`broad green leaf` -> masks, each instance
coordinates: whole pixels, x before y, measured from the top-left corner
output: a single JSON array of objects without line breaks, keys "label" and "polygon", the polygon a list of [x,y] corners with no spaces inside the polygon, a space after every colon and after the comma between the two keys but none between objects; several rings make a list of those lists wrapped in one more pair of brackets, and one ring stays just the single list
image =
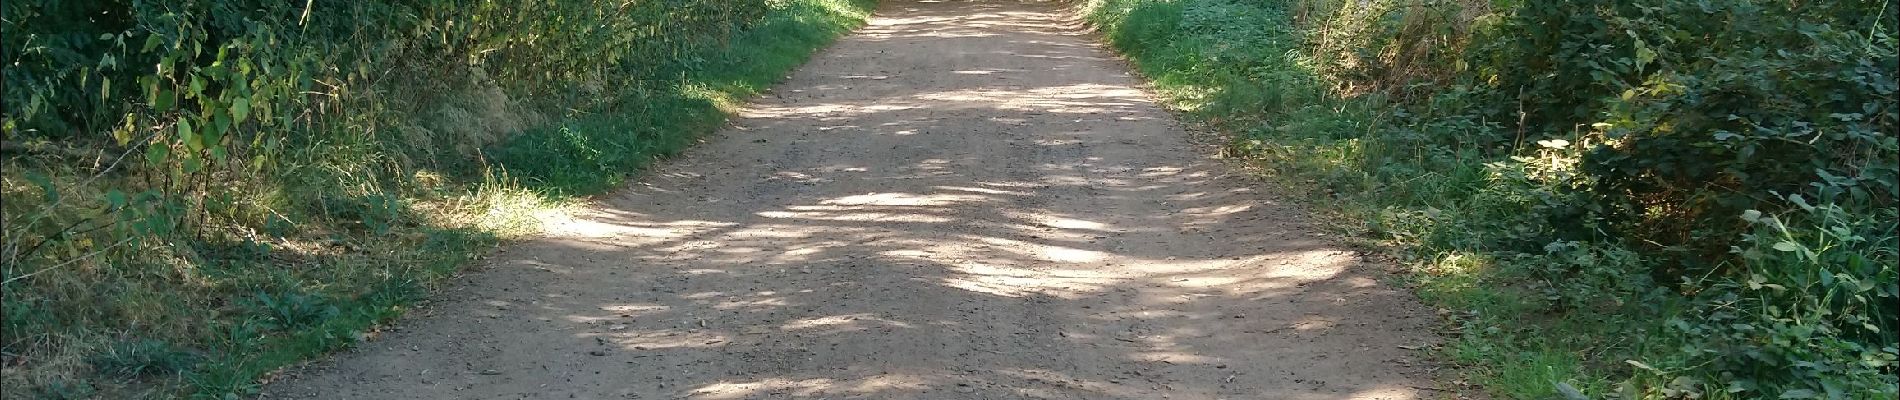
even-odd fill
[{"label": "broad green leaf", "polygon": [[157,165],[162,163],[168,159],[170,155],[170,148],[159,141],[155,140],[149,145],[145,154],[148,164],[153,165]]},{"label": "broad green leaf", "polygon": [[159,88],[152,104],[153,109],[162,111],[171,110],[176,100],[172,90],[168,88]]},{"label": "broad green leaf", "polygon": [[184,172],[189,173],[195,173],[203,170],[203,164],[201,160],[195,157],[190,157],[188,156],[183,159],[182,167]]},{"label": "broad green leaf", "polygon": [[250,100],[245,98],[237,98],[233,100],[229,112],[234,123],[240,124],[246,121],[251,111]]},{"label": "broad green leaf", "polygon": [[185,118],[180,118],[177,123],[177,132],[180,137],[180,141],[184,143],[189,150],[197,150],[203,147],[199,132],[194,129],[189,120]]},{"label": "broad green leaf", "polygon": [[160,35],[154,33],[152,34],[148,34],[148,38],[141,47],[141,52],[149,52],[163,42]]}]

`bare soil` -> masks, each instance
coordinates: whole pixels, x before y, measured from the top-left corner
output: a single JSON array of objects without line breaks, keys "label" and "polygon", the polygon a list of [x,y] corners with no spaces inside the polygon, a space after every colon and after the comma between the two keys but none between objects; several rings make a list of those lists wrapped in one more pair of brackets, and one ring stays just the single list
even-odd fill
[{"label": "bare soil", "polygon": [[636,185],[600,199],[581,216],[553,222],[551,235],[503,250],[372,342],[267,385],[266,398],[429,399],[573,398],[632,399],[876,398],[909,399],[1416,399],[1437,395],[1418,349],[1436,342],[1428,327],[1436,318],[1403,289],[1384,282],[1385,268],[1312,232],[1299,209],[1276,200],[1272,189],[1215,159],[1143,91],[1140,81],[1052,3],[888,0],[871,24],[822,52],[723,130],[683,156],[657,165]]}]

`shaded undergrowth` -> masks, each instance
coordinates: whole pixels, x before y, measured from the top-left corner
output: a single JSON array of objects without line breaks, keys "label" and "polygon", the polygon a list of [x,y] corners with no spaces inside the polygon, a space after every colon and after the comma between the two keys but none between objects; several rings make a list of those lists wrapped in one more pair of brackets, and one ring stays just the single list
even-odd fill
[{"label": "shaded undergrowth", "polygon": [[1568,2],[1249,0],[1095,0],[1082,3],[1083,11],[1177,109],[1230,135],[1227,155],[1250,160],[1286,188],[1300,190],[1335,216],[1343,229],[1389,248],[1414,268],[1418,292],[1451,320],[1454,338],[1440,350],[1485,391],[1510,398],[1890,398],[1895,395],[1896,310],[1896,130],[1894,6],[1878,0],[1811,7],[1751,2],[1603,1]]},{"label": "shaded undergrowth", "polygon": [[542,217],[563,211],[578,197],[610,190],[651,161],[672,154],[723,123],[736,102],[770,86],[821,46],[864,21],[872,2],[855,0],[756,2],[657,1],[651,2],[483,3],[440,2],[286,5],[232,1],[171,4],[8,2],[6,26],[5,249],[4,385],[7,398],[225,397],[253,393],[260,378],[284,366],[353,345],[426,295],[433,285],[502,241],[535,233]]}]

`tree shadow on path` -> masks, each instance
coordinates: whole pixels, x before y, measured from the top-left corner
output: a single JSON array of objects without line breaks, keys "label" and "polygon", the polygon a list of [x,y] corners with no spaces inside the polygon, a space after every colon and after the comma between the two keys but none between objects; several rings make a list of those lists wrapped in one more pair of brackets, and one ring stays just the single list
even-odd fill
[{"label": "tree shadow on path", "polygon": [[1430,316],[1406,293],[1381,282],[1381,270],[1307,232],[1296,209],[1278,203],[1187,142],[1183,131],[1139,89],[1139,82],[1050,5],[1031,2],[889,1],[873,24],[835,45],[749,108],[733,126],[677,159],[661,164],[630,189],[601,198],[585,216],[551,223],[557,234],[501,252],[387,337],[271,389],[271,397],[372,398],[601,398],[671,399],[830,398],[1137,399],[1410,399],[1428,397],[1429,378],[1410,348],[1431,345]]}]

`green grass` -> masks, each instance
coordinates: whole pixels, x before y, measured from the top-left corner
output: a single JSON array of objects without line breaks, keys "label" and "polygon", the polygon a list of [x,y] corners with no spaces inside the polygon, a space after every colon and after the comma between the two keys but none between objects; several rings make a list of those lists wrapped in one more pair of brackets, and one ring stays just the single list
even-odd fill
[{"label": "green grass", "polygon": [[[1761,393],[1729,392],[1745,379],[1705,369],[1722,339],[1681,334],[1707,299],[1676,292],[1675,282],[1652,282],[1643,271],[1655,264],[1657,256],[1614,241],[1592,240],[1596,233],[1565,230],[1565,219],[1588,215],[1568,208],[1566,193],[1580,192],[1557,177],[1576,175],[1581,151],[1543,149],[1495,140],[1498,124],[1458,113],[1485,97],[1445,92],[1427,99],[1391,100],[1392,90],[1351,90],[1321,61],[1297,17],[1301,1],[1177,0],[1087,0],[1083,10],[1113,48],[1127,56],[1170,106],[1190,119],[1225,132],[1231,141],[1224,152],[1257,165],[1277,188],[1296,190],[1342,233],[1388,250],[1414,270],[1408,281],[1417,293],[1445,316],[1447,342],[1434,353],[1455,366],[1469,389],[1505,398],[1561,399],[1560,387],[1570,387],[1595,398],[1618,393],[1628,398],[1676,398],[1692,392],[1703,398],[1751,397]],[[1751,366],[1759,376],[1810,384],[1832,378],[1799,378],[1763,363]],[[1892,377],[1852,381],[1892,392]],[[1869,349],[1863,371],[1879,371],[1880,350]],[[1847,398],[1880,398],[1877,390],[1842,394]],[[1892,242],[1891,228],[1873,240]],[[1816,364],[1859,359],[1849,355]],[[1864,248],[1860,254],[1886,254]]]},{"label": "green grass", "polygon": [[738,102],[768,87],[793,68],[803,63],[813,48],[844,32],[864,15],[864,2],[830,0],[793,2],[789,11],[731,39],[740,44],[682,58],[671,70],[679,74],[658,74],[678,81],[662,90],[615,101],[618,110],[580,115],[543,128],[531,130],[513,138],[490,154],[526,186],[538,191],[563,194],[596,193],[616,186],[630,173],[656,157],[670,155],[690,143],[695,134],[719,127]]},{"label": "green grass", "polygon": [[[268,179],[237,178],[221,184],[244,189],[206,199],[184,199],[128,192],[161,184],[132,175],[96,174],[56,158],[6,157],[4,189],[9,224],[8,240],[43,237],[41,229],[104,219],[115,222],[93,233],[50,240],[40,254],[92,262],[67,263],[7,285],[5,297],[6,398],[217,398],[255,393],[260,378],[278,369],[355,345],[429,293],[441,281],[497,245],[535,233],[541,216],[567,211],[581,197],[613,190],[654,160],[671,155],[723,124],[738,103],[773,84],[828,42],[862,23],[873,5],[870,0],[791,0],[721,43],[702,43],[644,73],[645,84],[611,86],[638,88],[587,101],[481,149],[481,159],[450,160],[434,165],[410,160],[443,151],[383,137],[346,133],[296,136],[280,157],[284,166]],[[96,238],[132,238],[111,246]],[[33,271],[12,270],[9,263],[9,280]]]}]

